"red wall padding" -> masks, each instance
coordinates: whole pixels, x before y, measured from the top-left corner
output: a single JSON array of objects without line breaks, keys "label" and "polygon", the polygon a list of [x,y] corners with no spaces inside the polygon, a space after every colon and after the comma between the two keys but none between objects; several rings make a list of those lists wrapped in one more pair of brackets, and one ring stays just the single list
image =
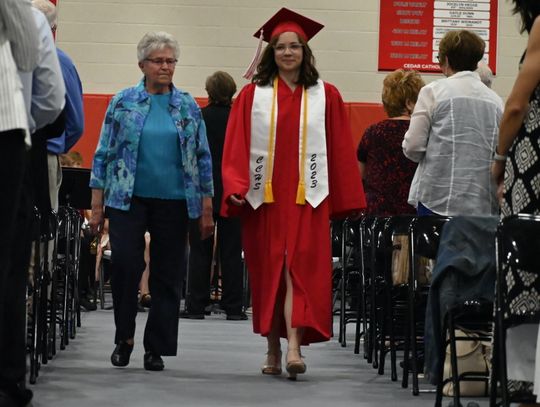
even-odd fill
[{"label": "red wall padding", "polygon": [[[79,141],[71,150],[81,152],[83,158],[83,167],[90,168],[100,132],[101,127],[105,112],[112,95],[96,94],[84,94],[85,132]],[[352,131],[354,144],[356,146],[361,138],[366,128],[372,124],[384,119],[386,115],[381,104],[371,103],[346,103],[346,106]],[[197,103],[202,107],[207,104],[207,98],[196,98]]]}]

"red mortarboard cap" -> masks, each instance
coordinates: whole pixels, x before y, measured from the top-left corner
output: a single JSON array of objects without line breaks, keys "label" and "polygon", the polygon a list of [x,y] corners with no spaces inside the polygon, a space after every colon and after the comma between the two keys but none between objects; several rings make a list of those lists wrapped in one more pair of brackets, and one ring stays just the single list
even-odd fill
[{"label": "red mortarboard cap", "polygon": [[295,32],[307,42],[317,34],[317,33],[325,26],[304,16],[286,8],[282,8],[263,25],[254,35],[255,37],[260,38],[262,29],[263,40],[268,42],[275,36],[285,32]]}]

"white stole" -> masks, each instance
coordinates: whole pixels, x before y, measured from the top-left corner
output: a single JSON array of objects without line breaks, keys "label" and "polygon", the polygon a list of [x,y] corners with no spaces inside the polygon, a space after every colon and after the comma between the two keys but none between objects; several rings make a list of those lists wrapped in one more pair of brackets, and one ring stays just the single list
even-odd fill
[{"label": "white stole", "polygon": [[[299,129],[299,166],[304,166],[305,199],[315,209],[329,194],[325,123],[326,104],[323,80],[318,80],[317,84],[307,89],[307,102],[302,98]],[[274,118],[271,117],[274,90],[271,84],[263,87],[257,86],[255,90],[251,116],[251,134],[250,157],[250,186],[246,199],[255,210],[264,202],[265,196],[264,192],[265,182],[271,180],[271,175],[273,171],[273,160],[269,164],[269,151],[274,155],[278,110],[277,99],[275,102]],[[302,150],[304,114],[305,104],[307,104],[307,133],[304,156],[302,158]],[[273,143],[270,147],[270,127],[273,120]],[[301,167],[298,171],[301,175]]]}]

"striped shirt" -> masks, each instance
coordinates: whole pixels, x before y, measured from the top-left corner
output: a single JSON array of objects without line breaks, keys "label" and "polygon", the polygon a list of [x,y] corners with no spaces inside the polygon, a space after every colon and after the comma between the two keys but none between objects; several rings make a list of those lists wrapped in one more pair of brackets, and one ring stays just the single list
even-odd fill
[{"label": "striped shirt", "polygon": [[65,86],[50,26],[44,14],[36,8],[32,8],[33,17],[38,31],[39,42],[38,63],[36,68],[31,72],[18,72],[23,86],[23,92],[29,118],[30,133],[34,133],[38,129],[54,122],[62,111],[65,104]]},{"label": "striped shirt", "polygon": [[39,46],[37,32],[32,13],[32,8],[30,0],[1,0],[0,5],[0,132],[16,129],[24,129],[27,135],[26,140],[28,146],[30,141],[28,129],[28,119],[22,91],[22,85],[17,70],[32,71],[36,66]]}]

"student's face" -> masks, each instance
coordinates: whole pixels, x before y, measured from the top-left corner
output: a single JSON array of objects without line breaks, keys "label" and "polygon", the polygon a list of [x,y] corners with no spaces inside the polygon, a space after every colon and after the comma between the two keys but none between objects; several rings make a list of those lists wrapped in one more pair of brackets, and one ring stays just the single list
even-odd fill
[{"label": "student's face", "polygon": [[293,32],[287,32],[280,34],[278,40],[274,46],[274,54],[276,65],[281,72],[294,72],[299,70],[303,60],[303,46],[299,39],[297,34]]}]

